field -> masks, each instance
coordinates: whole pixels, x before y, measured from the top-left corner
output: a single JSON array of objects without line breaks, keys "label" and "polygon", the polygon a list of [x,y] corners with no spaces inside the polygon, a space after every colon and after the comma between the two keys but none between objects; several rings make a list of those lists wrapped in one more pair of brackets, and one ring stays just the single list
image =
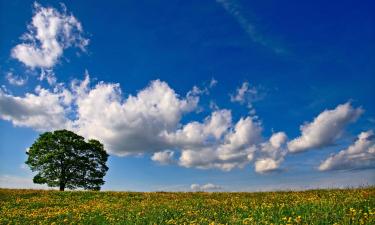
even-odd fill
[{"label": "field", "polygon": [[368,188],[337,190],[316,190],[300,192],[231,193],[166,193],[162,192],[150,193],[124,192],[96,192],[74,191],[61,192],[55,191],[23,190],[0,189],[0,224],[375,224],[375,187]]}]

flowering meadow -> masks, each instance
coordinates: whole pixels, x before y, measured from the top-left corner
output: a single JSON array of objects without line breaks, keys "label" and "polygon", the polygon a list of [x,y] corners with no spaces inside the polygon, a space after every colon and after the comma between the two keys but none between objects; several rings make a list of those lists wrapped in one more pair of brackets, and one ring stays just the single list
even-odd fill
[{"label": "flowering meadow", "polygon": [[143,193],[129,192],[65,191],[67,192],[34,190],[0,189],[0,224],[375,224],[375,187],[368,188],[325,190],[318,190],[291,192],[228,193],[230,192],[216,193],[192,192],[181,193],[161,192]]}]

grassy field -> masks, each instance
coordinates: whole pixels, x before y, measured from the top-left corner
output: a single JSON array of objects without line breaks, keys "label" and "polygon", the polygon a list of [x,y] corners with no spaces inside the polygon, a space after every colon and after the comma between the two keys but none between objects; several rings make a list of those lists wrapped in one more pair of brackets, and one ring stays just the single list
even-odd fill
[{"label": "grassy field", "polygon": [[375,187],[370,188],[338,190],[316,190],[300,192],[233,193],[147,193],[125,192],[87,192],[81,191],[69,192],[0,189],[0,224],[375,224]]}]

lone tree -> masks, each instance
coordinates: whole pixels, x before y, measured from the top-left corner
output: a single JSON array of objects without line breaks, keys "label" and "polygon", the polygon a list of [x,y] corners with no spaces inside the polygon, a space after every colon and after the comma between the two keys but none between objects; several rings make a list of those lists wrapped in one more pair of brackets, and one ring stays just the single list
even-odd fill
[{"label": "lone tree", "polygon": [[100,190],[100,186],[104,184],[103,178],[108,170],[106,163],[108,156],[102,144],[98,141],[93,139],[86,142],[83,137],[67,130],[59,130],[52,132],[45,132],[34,142],[27,153],[28,157],[26,162],[34,172],[38,172],[33,179],[33,183],[46,184],[51,187],[59,187],[60,191],[64,191],[65,188],[73,189],[78,188],[83,188],[89,190]]}]

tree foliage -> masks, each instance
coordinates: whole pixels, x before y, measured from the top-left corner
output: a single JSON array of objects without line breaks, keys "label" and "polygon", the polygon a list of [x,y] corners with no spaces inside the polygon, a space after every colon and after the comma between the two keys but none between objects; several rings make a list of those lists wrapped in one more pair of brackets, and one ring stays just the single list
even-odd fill
[{"label": "tree foliage", "polygon": [[46,184],[51,187],[59,187],[62,192],[66,188],[72,189],[79,188],[90,190],[100,190],[100,186],[104,184],[103,178],[108,170],[106,163],[108,156],[103,145],[99,141],[92,139],[86,142],[84,138],[68,130],[58,130],[53,132],[45,132],[34,142],[27,153],[28,157],[26,164],[30,166],[31,170],[37,173],[33,179],[34,183],[42,184]]}]

